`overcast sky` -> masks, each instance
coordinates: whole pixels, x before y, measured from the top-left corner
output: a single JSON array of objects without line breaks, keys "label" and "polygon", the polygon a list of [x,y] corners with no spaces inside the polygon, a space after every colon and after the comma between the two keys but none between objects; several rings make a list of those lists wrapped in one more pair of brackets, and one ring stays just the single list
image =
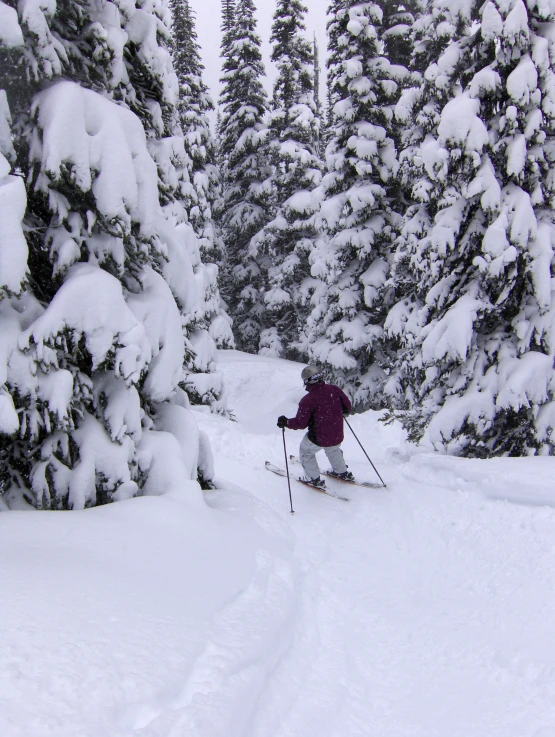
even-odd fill
[{"label": "overcast sky", "polygon": [[[205,68],[204,81],[209,86],[215,103],[218,101],[221,61],[219,56],[221,35],[220,31],[221,21],[221,0],[191,0],[191,4],[197,15],[197,33]],[[322,68],[321,83],[321,100],[325,102],[325,67],[326,37],[325,33],[327,0],[304,0],[304,4],[309,8],[306,18],[307,35],[311,40],[315,31],[320,47],[320,64]],[[269,41],[273,14],[275,10],[275,0],[254,0],[258,10],[258,33],[262,40],[262,47],[267,77],[266,88],[271,92],[274,73],[269,60],[270,48]]]}]

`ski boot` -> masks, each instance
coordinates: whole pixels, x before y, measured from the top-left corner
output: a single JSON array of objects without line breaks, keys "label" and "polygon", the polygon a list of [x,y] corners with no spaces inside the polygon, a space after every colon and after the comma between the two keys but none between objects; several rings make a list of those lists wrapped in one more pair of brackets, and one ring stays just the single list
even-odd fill
[{"label": "ski boot", "polygon": [[327,473],[331,477],[336,478],[344,481],[355,482],[355,478],[353,474],[349,471],[344,472],[342,473],[338,473],[333,470]]},{"label": "ski boot", "polygon": [[302,477],[300,480],[317,488],[325,490],[326,488],[325,480],[320,477],[315,478],[311,479],[307,477]]}]

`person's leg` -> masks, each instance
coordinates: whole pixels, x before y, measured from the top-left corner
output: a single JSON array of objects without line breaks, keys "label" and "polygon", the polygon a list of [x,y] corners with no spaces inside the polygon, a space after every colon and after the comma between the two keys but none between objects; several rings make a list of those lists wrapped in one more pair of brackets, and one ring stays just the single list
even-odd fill
[{"label": "person's leg", "polygon": [[334,472],[340,474],[347,472],[347,467],[345,463],[343,453],[341,448],[338,444],[337,446],[328,447],[324,449],[330,463]]},{"label": "person's leg", "polygon": [[303,438],[300,445],[300,460],[308,479],[314,479],[320,477],[320,470],[316,458],[316,454],[321,448],[317,445],[311,442],[306,434]]}]

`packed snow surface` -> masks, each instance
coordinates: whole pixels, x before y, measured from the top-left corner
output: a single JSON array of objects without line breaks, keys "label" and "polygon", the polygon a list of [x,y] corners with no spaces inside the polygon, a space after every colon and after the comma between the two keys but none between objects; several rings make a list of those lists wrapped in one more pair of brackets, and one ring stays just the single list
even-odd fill
[{"label": "packed snow surface", "polygon": [[[334,484],[352,501],[347,505],[293,482],[294,515],[290,514],[286,481],[265,471],[264,460],[283,465],[283,443],[275,420],[281,413],[292,416],[303,393],[299,364],[227,351],[219,356],[236,422],[201,410],[195,413],[200,427],[209,437],[215,454],[218,489],[199,498],[197,483],[188,480],[161,496],[139,498],[80,512],[12,512],[0,514],[0,581],[3,633],[0,654],[0,736],[5,737],[512,737],[553,737],[555,733],[555,501],[553,457],[467,461],[417,449],[407,443],[399,427],[381,425],[375,412],[349,419],[389,487],[385,490]],[[348,464],[358,479],[377,479],[350,432],[343,444]],[[285,431],[289,453],[297,452],[302,432]]]}]

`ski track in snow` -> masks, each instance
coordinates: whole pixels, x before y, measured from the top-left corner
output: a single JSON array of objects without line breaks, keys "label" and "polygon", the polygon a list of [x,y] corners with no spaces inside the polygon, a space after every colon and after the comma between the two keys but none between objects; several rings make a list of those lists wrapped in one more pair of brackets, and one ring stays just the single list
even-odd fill
[{"label": "ski track in snow", "polygon": [[203,737],[244,733],[245,721],[275,659],[280,657],[281,646],[275,647],[282,640],[285,648],[288,639],[282,635],[284,627],[291,620],[292,609],[290,570],[278,559],[261,550],[257,557],[257,570],[251,585],[218,613],[207,633],[207,644],[195,660],[188,676],[175,695],[165,702],[142,705],[134,712],[132,730],[142,737],[164,735],[171,737],[192,734]]},{"label": "ski track in snow", "polygon": [[[384,490],[329,483],[352,500],[348,505],[292,483],[294,515],[290,515],[287,481],[264,470],[265,459],[283,466],[282,436],[275,423],[279,414],[293,415],[303,392],[299,364],[231,352],[219,353],[236,422],[198,410],[198,425],[208,433],[215,454],[218,490],[204,494],[209,509],[190,509],[170,495],[127,502],[82,513],[47,513],[38,532],[31,512],[3,514],[5,551],[0,542],[0,556],[8,565],[0,585],[16,593],[8,600],[6,645],[0,651],[0,737],[555,737],[555,520],[552,458],[471,461],[417,451],[406,443],[400,428],[379,424],[376,413],[354,416],[351,423],[389,486]],[[345,436],[345,457],[356,477],[373,482],[375,475],[352,436]],[[303,433],[286,431],[287,451],[296,454]],[[101,574],[82,577],[93,559]]]},{"label": "ski track in snow", "polygon": [[[550,475],[554,459],[509,459],[481,462],[413,452],[395,429],[378,424],[372,415],[353,417],[352,424],[389,486],[387,490],[373,490],[335,484],[353,500],[347,507],[293,483],[294,518],[290,517],[286,482],[262,471],[266,458],[283,466],[283,446],[275,422],[278,414],[292,415],[303,392],[296,364],[230,353],[221,356],[239,426],[231,434],[219,418],[207,417],[201,425],[210,434],[222,478],[231,478],[253,491],[289,522],[296,535],[296,554],[305,576],[292,646],[283,654],[256,703],[243,737],[351,737],[377,735],[392,737],[555,737],[555,584],[554,496]],[[344,448],[348,464],[360,479],[375,480],[353,437],[346,437]],[[302,433],[286,432],[289,452],[297,452]]]}]

